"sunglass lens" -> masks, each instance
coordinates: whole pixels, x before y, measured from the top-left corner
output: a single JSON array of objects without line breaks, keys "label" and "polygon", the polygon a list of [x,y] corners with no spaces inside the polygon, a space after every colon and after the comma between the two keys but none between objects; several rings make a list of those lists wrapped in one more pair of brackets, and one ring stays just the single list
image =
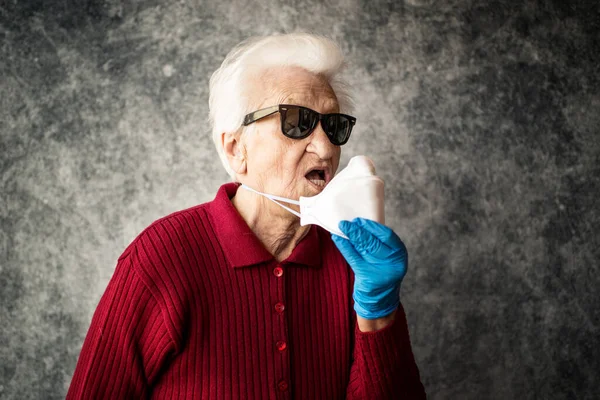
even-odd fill
[{"label": "sunglass lens", "polygon": [[333,144],[337,145],[341,145],[346,143],[349,138],[351,132],[352,126],[351,121],[346,117],[342,115],[336,114],[328,115],[322,122],[324,126],[324,129],[330,140]]},{"label": "sunglass lens", "polygon": [[282,112],[282,129],[285,135],[291,138],[303,138],[309,135],[316,125],[317,117],[315,113],[308,109],[301,107],[287,107],[284,114]]}]

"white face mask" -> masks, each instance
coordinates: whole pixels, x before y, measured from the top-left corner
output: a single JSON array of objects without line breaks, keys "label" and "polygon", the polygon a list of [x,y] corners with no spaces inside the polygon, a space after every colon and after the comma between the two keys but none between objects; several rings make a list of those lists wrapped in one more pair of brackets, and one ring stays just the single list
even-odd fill
[{"label": "white face mask", "polygon": [[[288,211],[299,217],[301,226],[309,224],[316,224],[331,232],[343,237],[347,238],[338,228],[339,221],[350,220],[359,217],[376,221],[384,225],[384,181],[375,175],[375,168],[373,163],[367,156],[356,156],[351,159],[347,167],[338,173],[320,193],[312,197],[300,197],[299,201],[259,192],[245,185],[241,187],[263,196],[271,200]],[[300,213],[278,202],[280,201],[300,206]]]}]

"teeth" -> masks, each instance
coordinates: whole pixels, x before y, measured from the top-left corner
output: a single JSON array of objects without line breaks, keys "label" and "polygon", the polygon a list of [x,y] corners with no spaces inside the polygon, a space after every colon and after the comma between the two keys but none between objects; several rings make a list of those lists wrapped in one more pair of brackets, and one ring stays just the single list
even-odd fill
[{"label": "teeth", "polygon": [[316,185],[320,187],[324,187],[325,185],[325,180],[320,180],[310,179],[309,181]]}]

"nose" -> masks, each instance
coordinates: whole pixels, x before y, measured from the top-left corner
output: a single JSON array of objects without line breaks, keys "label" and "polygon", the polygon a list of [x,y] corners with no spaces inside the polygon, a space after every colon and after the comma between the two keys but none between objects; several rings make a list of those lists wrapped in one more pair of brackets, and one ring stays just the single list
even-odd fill
[{"label": "nose", "polygon": [[317,126],[313,132],[308,138],[309,142],[307,148],[307,152],[312,152],[318,155],[320,159],[324,160],[332,158],[336,153],[340,151],[340,146],[332,144],[323,129],[320,121]]}]

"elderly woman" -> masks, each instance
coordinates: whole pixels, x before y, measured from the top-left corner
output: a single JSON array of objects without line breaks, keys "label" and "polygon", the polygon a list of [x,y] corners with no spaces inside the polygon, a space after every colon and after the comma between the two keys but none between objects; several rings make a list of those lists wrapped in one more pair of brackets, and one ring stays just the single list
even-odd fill
[{"label": "elderly woman", "polygon": [[308,34],[289,34],[249,39],[232,50],[210,80],[210,113],[214,140],[222,162],[235,182],[222,185],[213,201],[171,214],[152,223],[127,247],[117,261],[115,272],[96,310],[71,383],[68,398],[263,399],[424,399],[425,394],[411,348],[405,315],[399,300],[400,284],[407,270],[406,248],[390,228],[370,220],[342,221],[339,225],[347,240],[315,225],[301,226],[298,218],[257,192],[293,199],[318,195],[327,186],[339,167],[341,147],[349,138],[355,119],[348,114],[351,102],[340,75],[344,63],[340,48],[330,39]]}]

